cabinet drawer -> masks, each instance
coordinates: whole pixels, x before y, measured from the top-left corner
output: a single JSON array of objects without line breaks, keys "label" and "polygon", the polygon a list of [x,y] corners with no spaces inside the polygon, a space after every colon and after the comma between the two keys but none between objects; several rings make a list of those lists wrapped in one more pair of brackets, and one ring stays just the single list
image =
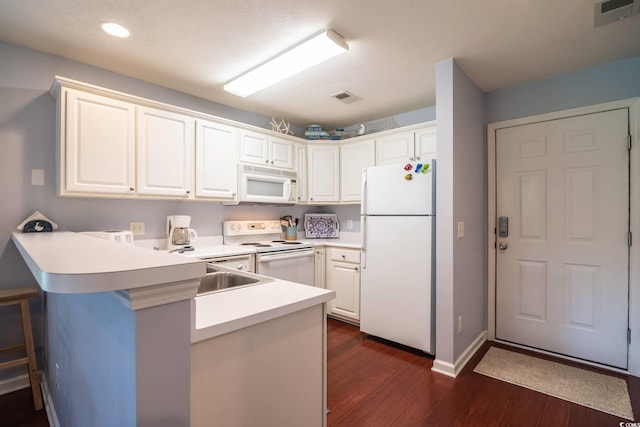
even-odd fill
[{"label": "cabinet drawer", "polygon": [[331,248],[330,255],[332,260],[348,262],[355,263],[360,263],[360,251],[353,249]]}]

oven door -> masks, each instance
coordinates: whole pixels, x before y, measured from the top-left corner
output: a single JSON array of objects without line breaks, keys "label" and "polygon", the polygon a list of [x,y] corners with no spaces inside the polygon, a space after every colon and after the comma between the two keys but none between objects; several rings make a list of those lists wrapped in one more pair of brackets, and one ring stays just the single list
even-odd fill
[{"label": "oven door", "polygon": [[314,266],[315,260],[313,247],[312,248],[299,249],[264,253],[258,253],[256,265],[258,274],[307,285],[314,286]]}]

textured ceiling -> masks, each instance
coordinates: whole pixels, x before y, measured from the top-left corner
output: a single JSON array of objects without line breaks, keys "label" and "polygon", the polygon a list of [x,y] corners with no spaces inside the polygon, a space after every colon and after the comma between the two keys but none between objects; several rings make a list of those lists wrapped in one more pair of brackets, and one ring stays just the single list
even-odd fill
[{"label": "textured ceiling", "polygon": [[[435,105],[435,62],[452,57],[482,90],[489,91],[540,79],[606,62],[640,55],[640,16],[594,28],[593,0],[459,0],[455,1],[399,0],[392,2],[372,0],[184,0],[180,2],[149,0],[2,0],[0,4],[0,40],[68,58],[154,83],[244,110],[284,119],[299,126],[320,122],[328,129],[367,121]],[[333,29],[347,39],[349,52],[246,98],[240,98],[222,91],[225,83],[303,39],[326,28]],[[117,22],[131,30],[130,39],[116,39],[102,32],[99,25],[104,22]],[[347,90],[363,100],[347,105],[336,101],[330,95]]]}]

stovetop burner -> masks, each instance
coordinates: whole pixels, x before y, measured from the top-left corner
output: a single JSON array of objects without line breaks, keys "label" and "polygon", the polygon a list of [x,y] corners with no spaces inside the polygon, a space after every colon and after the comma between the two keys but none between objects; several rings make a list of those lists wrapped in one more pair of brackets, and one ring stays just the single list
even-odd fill
[{"label": "stovetop burner", "polygon": [[257,221],[223,221],[223,244],[228,245],[236,245],[248,247],[255,247],[257,252],[291,251],[314,246],[310,243],[302,241],[290,241],[283,238],[283,231],[280,220],[261,220]]}]

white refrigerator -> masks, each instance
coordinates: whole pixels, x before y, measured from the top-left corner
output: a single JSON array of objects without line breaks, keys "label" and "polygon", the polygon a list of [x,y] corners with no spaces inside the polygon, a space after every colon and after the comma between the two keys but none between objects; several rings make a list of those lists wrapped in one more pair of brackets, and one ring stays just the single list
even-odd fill
[{"label": "white refrigerator", "polygon": [[363,170],[363,197],[361,206],[362,250],[360,328],[362,332],[421,350],[435,355],[435,320],[434,299],[435,209],[435,161],[430,161],[428,169],[419,168],[415,162],[407,165],[385,165],[369,167]]}]

